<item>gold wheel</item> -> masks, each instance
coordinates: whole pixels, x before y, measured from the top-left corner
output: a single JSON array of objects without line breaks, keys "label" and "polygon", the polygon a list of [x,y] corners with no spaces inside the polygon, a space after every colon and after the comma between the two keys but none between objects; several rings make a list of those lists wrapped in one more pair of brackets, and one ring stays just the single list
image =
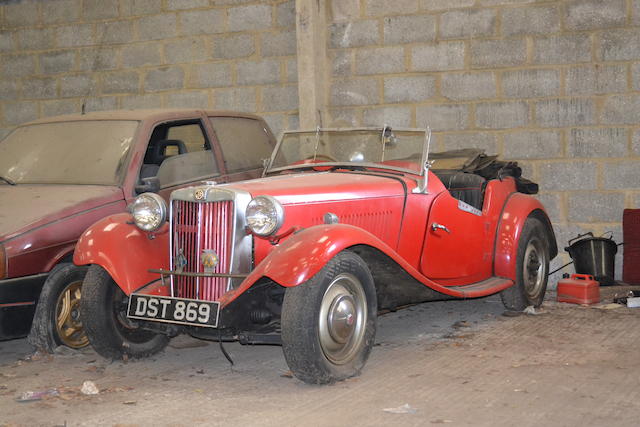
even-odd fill
[{"label": "gold wheel", "polygon": [[87,345],[89,342],[80,319],[80,305],[82,281],[75,281],[68,284],[61,293],[57,300],[56,309],[56,332],[62,344],[72,348],[81,348]]}]

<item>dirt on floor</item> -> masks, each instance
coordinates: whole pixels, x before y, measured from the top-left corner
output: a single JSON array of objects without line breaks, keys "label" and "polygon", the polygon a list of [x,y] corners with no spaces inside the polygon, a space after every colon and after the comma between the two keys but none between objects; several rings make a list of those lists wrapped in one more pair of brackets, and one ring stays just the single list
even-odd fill
[{"label": "dirt on floor", "polygon": [[165,352],[147,360],[108,362],[91,350],[73,351],[62,349],[53,356],[31,355],[31,349],[24,339],[0,343],[0,425],[51,426],[178,425],[277,426],[410,425],[448,424],[462,426],[636,426],[640,424],[640,309],[603,304],[588,307],[555,302],[553,293],[537,313],[507,318],[498,296],[475,300],[426,303],[379,317],[376,344],[361,376],[329,386],[308,386],[291,376],[279,347],[224,344],[235,364],[229,365],[216,343],[183,336],[174,339]]}]

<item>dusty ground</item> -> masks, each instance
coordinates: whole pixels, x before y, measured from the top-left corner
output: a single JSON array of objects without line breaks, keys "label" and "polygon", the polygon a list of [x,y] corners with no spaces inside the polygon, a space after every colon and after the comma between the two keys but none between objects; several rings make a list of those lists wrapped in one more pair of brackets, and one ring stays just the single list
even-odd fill
[{"label": "dusty ground", "polygon": [[[225,345],[236,363],[232,369],[215,344],[179,336],[163,354],[145,361],[108,363],[91,351],[69,352],[37,360],[28,359],[30,348],[23,339],[0,343],[0,425],[227,425],[428,425],[433,424],[503,426],[637,426],[640,422],[640,309],[604,309],[546,302],[541,314],[505,317],[498,297],[477,300],[429,303],[380,317],[376,346],[361,377],[330,386],[308,386],[289,376],[280,347]],[[16,400],[25,392],[54,390],[59,394],[36,401],[21,403]],[[88,379],[98,386],[99,394],[90,396],[79,393],[81,385]]]}]

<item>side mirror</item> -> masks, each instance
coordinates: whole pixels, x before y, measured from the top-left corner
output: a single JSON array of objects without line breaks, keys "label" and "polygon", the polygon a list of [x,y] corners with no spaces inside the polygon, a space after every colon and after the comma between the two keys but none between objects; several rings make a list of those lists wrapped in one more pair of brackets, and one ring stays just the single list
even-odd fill
[{"label": "side mirror", "polygon": [[142,184],[135,185],[135,191],[139,194],[146,192],[157,193],[160,189],[160,181],[158,177],[148,177],[146,178],[142,178]]}]

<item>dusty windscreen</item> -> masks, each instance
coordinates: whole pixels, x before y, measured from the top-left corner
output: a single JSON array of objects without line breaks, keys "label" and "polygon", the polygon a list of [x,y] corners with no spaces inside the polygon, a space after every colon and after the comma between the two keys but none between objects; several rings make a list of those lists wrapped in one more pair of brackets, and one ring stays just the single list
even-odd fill
[{"label": "dusty windscreen", "polygon": [[138,125],[138,121],[77,121],[73,122],[49,123],[23,126],[18,128],[0,143],[0,175],[18,184],[80,184],[117,185],[124,171],[127,155]]}]

